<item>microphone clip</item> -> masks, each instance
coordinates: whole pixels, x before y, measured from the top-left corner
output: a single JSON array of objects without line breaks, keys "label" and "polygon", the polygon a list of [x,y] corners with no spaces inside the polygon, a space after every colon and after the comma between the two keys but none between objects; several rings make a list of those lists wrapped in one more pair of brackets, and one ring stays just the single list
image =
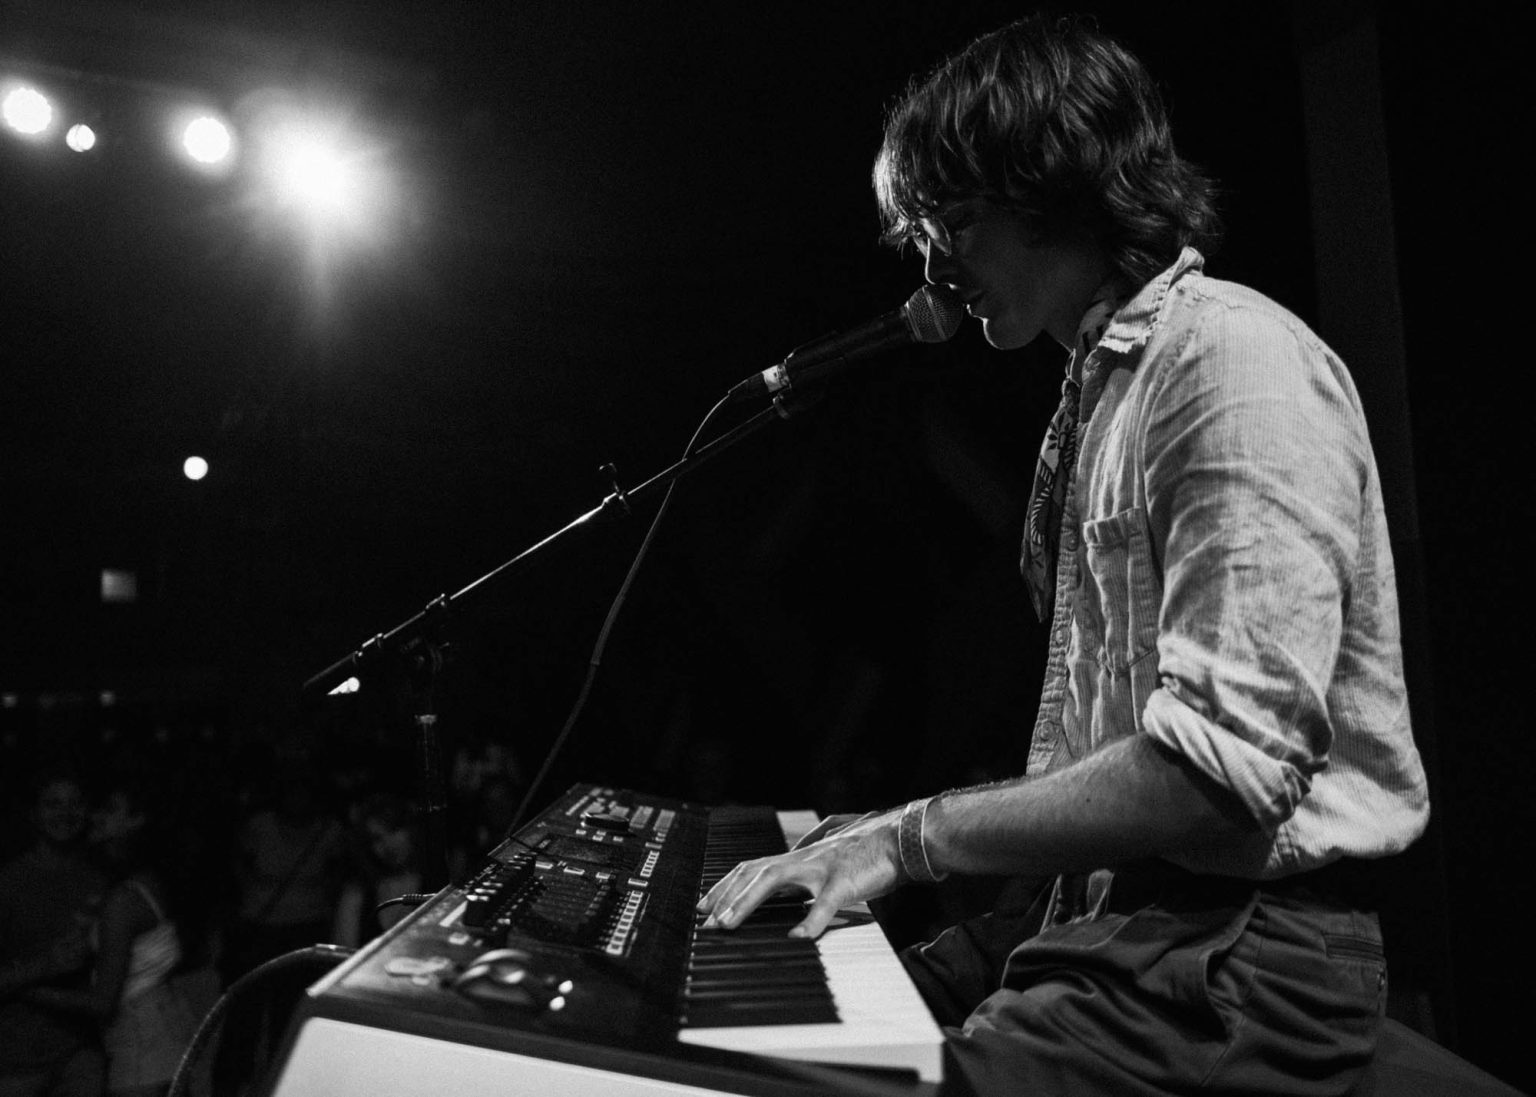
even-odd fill
[{"label": "microphone clip", "polygon": [[804,411],[822,402],[825,396],[823,392],[815,390],[796,392],[786,388],[772,397],[772,404],[780,419],[787,420]]},{"label": "microphone clip", "polygon": [[602,465],[599,470],[608,481],[612,489],[611,493],[603,500],[600,510],[604,513],[618,512],[616,517],[629,517],[633,511],[626,492],[619,483],[616,464],[611,461]]}]

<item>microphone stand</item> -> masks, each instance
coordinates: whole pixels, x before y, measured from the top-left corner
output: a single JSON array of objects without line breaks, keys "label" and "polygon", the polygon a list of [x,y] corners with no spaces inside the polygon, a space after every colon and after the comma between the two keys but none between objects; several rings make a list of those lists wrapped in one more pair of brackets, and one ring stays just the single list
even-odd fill
[{"label": "microphone stand", "polygon": [[436,639],[453,608],[497,580],[526,571],[539,554],[596,520],[629,517],[633,504],[643,501],[776,420],[787,419],[810,403],[802,398],[797,404],[782,393],[766,408],[627,492],[618,485],[616,467],[608,463],[602,470],[613,480],[613,491],[594,508],[510,558],[452,595],[441,594],[419,611],[386,632],[380,633],[305,681],[300,694],[312,703],[330,694],[348,692],[347,682],[390,670],[405,677],[412,696],[412,721],[418,731],[426,822],[423,890],[438,890],[447,883],[446,813],[447,805],[442,763],[441,733],[432,701],[433,687],[443,664],[443,647]]}]

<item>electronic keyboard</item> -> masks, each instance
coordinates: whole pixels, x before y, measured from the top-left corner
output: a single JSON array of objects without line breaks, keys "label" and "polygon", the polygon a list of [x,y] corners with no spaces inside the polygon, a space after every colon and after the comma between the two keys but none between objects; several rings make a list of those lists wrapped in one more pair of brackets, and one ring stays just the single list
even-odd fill
[{"label": "electronic keyboard", "polygon": [[491,852],[472,878],[443,890],[308,990],[263,1093],[273,1097],[388,1097],[470,1085],[479,1093],[703,1094],[928,1093],[939,1084],[943,1036],[878,925],[863,906],[842,912],[816,941],[790,939],[786,931],[804,916],[802,899],[771,899],[736,930],[704,929],[694,909],[698,897],[737,862],[786,850],[817,822],[814,813],[738,807],[713,808],[600,786],[578,785]]}]

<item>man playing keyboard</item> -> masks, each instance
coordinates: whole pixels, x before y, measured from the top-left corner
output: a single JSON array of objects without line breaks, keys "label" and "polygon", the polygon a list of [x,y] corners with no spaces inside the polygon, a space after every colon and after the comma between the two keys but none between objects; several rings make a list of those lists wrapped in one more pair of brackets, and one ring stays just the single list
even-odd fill
[{"label": "man playing keyboard", "polygon": [[709,924],[729,931],[773,893],[801,888],[814,897],[793,935],[816,937],[840,907],[959,872],[1050,879],[1027,915],[996,914],[954,927],[902,957],[947,1034],[948,1084],[982,1093],[1346,1093],[1371,1056],[1384,1006],[1386,977],[1367,864],[1409,846],[1428,820],[1425,778],[1409,727],[1394,581],[1380,482],[1357,392],[1343,364],[1298,318],[1253,290],[1205,276],[1201,252],[1217,234],[1209,183],[1175,152],[1158,92],[1137,59],[1087,24],[1030,17],[976,41],[914,86],[889,115],[874,181],[889,240],[916,244],[929,282],[952,288],[996,348],[1022,347],[1043,332],[1070,351],[1061,401],[1040,453],[1020,569],[1051,639],[1041,703],[1023,778],[939,794],[883,812],[827,820],[789,853],[739,864],[699,902]]}]

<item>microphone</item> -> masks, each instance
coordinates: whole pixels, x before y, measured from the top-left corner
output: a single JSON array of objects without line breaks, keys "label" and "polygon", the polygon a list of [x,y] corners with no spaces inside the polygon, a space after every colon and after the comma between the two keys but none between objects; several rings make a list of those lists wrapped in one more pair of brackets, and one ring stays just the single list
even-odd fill
[{"label": "microphone", "polygon": [[824,381],[842,372],[857,360],[913,343],[937,343],[947,341],[956,334],[966,312],[959,298],[944,287],[923,286],[900,308],[849,330],[822,337],[796,349],[780,363],[735,385],[726,396],[734,402],[789,390],[796,384],[804,386]]}]

